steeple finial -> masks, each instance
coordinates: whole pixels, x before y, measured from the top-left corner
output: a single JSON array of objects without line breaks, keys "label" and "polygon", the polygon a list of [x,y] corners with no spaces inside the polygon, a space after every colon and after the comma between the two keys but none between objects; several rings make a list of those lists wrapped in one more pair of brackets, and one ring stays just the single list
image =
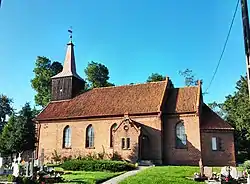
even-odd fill
[{"label": "steeple finial", "polygon": [[72,43],[72,37],[73,31],[72,30],[72,26],[70,26],[70,28],[68,30],[70,38],[70,42]]}]

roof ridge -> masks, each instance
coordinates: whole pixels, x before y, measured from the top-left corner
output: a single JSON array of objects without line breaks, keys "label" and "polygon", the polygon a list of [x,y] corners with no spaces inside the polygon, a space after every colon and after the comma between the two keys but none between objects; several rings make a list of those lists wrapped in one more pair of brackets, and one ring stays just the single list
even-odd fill
[{"label": "roof ridge", "polygon": [[179,89],[192,88],[198,88],[200,86],[186,86],[182,87],[175,87],[170,89]]},{"label": "roof ridge", "polygon": [[131,86],[143,85],[155,83],[162,83],[167,81],[165,79],[164,81],[150,82],[142,83],[132,84],[128,84],[117,86],[113,86],[103,87],[93,88],[92,91],[94,89],[95,90],[99,89],[112,88],[124,87]]}]

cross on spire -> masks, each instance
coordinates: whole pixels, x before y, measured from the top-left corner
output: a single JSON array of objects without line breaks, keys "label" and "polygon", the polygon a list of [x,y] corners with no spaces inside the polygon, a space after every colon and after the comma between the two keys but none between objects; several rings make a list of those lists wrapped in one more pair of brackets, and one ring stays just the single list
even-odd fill
[{"label": "cross on spire", "polygon": [[68,30],[70,37],[70,41],[72,44],[72,35],[73,31],[72,30],[72,25]]}]

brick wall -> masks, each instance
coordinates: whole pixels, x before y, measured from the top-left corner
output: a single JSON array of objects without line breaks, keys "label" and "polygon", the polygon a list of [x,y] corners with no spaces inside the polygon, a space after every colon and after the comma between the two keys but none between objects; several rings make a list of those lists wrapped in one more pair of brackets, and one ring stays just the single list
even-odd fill
[{"label": "brick wall", "polygon": [[[139,144],[139,138],[140,132],[141,132],[139,127],[137,127],[134,123],[129,121],[130,120],[124,120],[118,127],[115,131],[114,134],[114,151],[117,151],[122,157],[123,158],[130,161],[135,162],[138,160]],[[129,139],[130,144],[129,148],[127,144],[127,139]],[[122,148],[122,138],[124,141],[124,148]]]},{"label": "brick wall", "polygon": [[[41,123],[40,131],[39,136],[39,145],[38,156],[41,155],[42,149],[44,149],[45,161],[50,161],[52,154],[55,150],[63,156],[72,156],[85,155],[91,152],[100,153],[104,149],[106,153],[112,153],[116,150],[110,147],[110,130],[111,126],[115,123],[120,124],[124,118],[120,117],[121,118],[97,119],[62,121],[53,121],[45,122]],[[152,155],[152,159],[161,161],[161,122],[158,116],[145,116],[143,117],[130,117],[135,121],[140,123],[144,125],[150,134],[150,138],[153,144],[152,148],[149,153]],[[85,148],[86,127],[91,124],[94,129],[94,149]],[[69,149],[62,148],[63,140],[63,130],[68,124],[71,129],[71,148]],[[115,140],[114,144],[114,148],[121,149],[121,140],[120,138],[122,135],[117,134],[117,141]],[[131,134],[131,142],[135,143],[138,142],[138,138],[139,134],[137,136],[132,136],[133,132]],[[121,151],[120,149],[120,154],[127,158],[128,150]]]},{"label": "brick wall", "polygon": [[[202,146],[202,150],[203,164],[209,166],[226,166],[228,165],[235,166],[235,157],[234,138],[233,131],[215,131],[217,130],[210,131],[212,130],[208,131],[203,130],[202,132],[201,130]],[[221,142],[222,150],[214,151],[212,149],[212,137],[220,138]]]},{"label": "brick wall", "polygon": [[[163,126],[164,130],[164,139],[163,143],[164,151],[164,163],[166,164],[179,165],[198,165],[199,161],[201,157],[200,133],[199,121],[199,117],[194,114],[195,115],[176,116],[172,117],[166,116],[162,117],[164,118],[164,122]],[[184,123],[185,130],[187,137],[187,147],[183,149],[180,149],[176,148],[176,132],[175,130],[176,124],[181,121],[185,122]]]}]

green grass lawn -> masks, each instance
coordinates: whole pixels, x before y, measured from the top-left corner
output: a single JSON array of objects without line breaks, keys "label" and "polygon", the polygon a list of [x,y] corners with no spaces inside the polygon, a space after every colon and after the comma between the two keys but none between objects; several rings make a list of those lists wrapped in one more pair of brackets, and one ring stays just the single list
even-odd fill
[{"label": "green grass lawn", "polygon": [[118,175],[122,174],[122,172],[113,173],[111,172],[94,172],[76,171],[69,171],[68,174],[66,174],[62,175],[65,181],[65,183],[73,184],[74,183],[82,183],[91,184],[100,183]]},{"label": "green grass lawn", "polygon": [[136,175],[130,177],[119,183],[120,184],[149,184],[153,183],[158,184],[178,184],[182,183],[187,184],[191,184],[198,183],[191,180],[185,178],[188,177],[192,177],[195,172],[199,172],[199,167],[183,166],[160,166],[158,167],[153,167],[140,172]]}]

